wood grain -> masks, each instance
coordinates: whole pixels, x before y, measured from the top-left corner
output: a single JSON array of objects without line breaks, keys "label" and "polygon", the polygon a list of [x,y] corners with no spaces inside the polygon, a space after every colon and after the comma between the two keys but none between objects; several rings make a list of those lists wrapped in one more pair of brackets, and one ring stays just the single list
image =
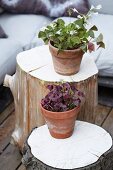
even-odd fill
[{"label": "wood grain", "polygon": [[12,131],[13,131],[15,122],[15,118],[14,111],[4,122],[1,126],[0,124],[0,153],[2,153],[5,147],[10,143]]},{"label": "wood grain", "polygon": [[102,76],[103,77],[99,76],[98,79],[99,86],[108,87],[113,88],[113,78],[112,77],[108,77],[104,76],[106,77]]},{"label": "wood grain", "polygon": [[16,170],[16,169],[19,165],[21,162],[21,155],[17,147],[14,146],[10,144],[5,150],[2,154],[1,156],[0,154],[0,170]]},{"label": "wood grain", "polygon": [[14,112],[14,103],[13,102],[1,113],[0,114],[0,124],[2,124],[5,119],[13,112]]},{"label": "wood grain", "polygon": [[104,86],[99,86],[99,94],[98,92],[99,96],[99,104],[101,104],[106,106],[113,107],[113,88],[103,87]]},{"label": "wood grain", "polygon": [[95,124],[99,125],[100,126],[101,126],[103,122],[104,122],[111,110],[111,109],[112,108],[101,105],[98,105],[96,108],[95,113]]},{"label": "wood grain", "polygon": [[22,164],[21,164],[17,170],[26,170],[25,166]]},{"label": "wood grain", "polygon": [[113,109],[112,109],[105,121],[102,126],[104,128],[112,135],[113,138]]},{"label": "wood grain", "polygon": [[8,107],[9,103],[10,105],[13,100],[13,97],[11,92],[9,88],[5,87],[2,85],[0,85],[0,115],[2,111],[3,112],[6,107]]}]

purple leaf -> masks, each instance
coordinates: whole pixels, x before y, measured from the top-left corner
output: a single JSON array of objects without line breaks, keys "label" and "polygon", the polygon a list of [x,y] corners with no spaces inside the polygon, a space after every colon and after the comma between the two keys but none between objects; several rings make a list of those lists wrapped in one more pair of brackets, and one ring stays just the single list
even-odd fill
[{"label": "purple leaf", "polygon": [[48,85],[47,88],[51,91],[53,89],[53,85]]},{"label": "purple leaf", "polygon": [[41,101],[42,106],[46,109],[52,111],[57,112],[61,112],[69,110],[74,108],[75,107],[79,106],[82,102],[83,100],[84,102],[84,95],[81,91],[77,90],[75,84],[66,82],[67,83],[64,83],[56,85],[57,84],[53,85],[48,85],[47,87],[50,91]]}]

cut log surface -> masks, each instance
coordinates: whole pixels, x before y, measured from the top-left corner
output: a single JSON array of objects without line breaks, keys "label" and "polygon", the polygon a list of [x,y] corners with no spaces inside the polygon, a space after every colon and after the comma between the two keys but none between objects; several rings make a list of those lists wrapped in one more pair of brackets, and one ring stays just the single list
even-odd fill
[{"label": "cut log surface", "polygon": [[48,46],[44,45],[37,48],[20,53],[17,58],[17,63],[21,68],[23,71],[27,72],[34,77],[38,78],[45,81],[54,82],[58,82],[62,80],[68,81],[71,82],[79,82],[87,79],[92,76],[97,74],[98,72],[97,68],[93,60],[90,55],[90,57],[85,55],[85,56],[82,61],[80,68],[80,71],[76,74],[72,76],[65,76],[58,74],[54,71],[54,67],[53,67],[51,54],[50,54]]},{"label": "cut log surface", "polygon": [[46,125],[42,126],[38,128],[35,128],[29,136],[24,149],[23,162],[26,165],[27,169],[42,170],[46,169],[47,170],[64,169],[90,170],[112,170],[113,168],[113,152],[112,139],[108,132],[107,132],[102,128],[96,125],[89,123],[81,121],[76,121],[75,128],[73,135],[69,138],[65,139],[56,139],[52,137],[51,136],[48,129]]},{"label": "cut log surface", "polygon": [[33,128],[37,126],[38,127],[44,124],[45,122],[41,114],[40,107],[40,102],[43,97],[47,94],[47,90],[46,85],[52,83],[59,82],[62,80],[70,82],[74,82],[79,90],[83,91],[85,94],[85,102],[81,109],[79,116],[79,119],[82,120],[90,122],[95,122],[95,108],[97,105],[98,100],[97,99],[97,75],[98,71],[96,66],[92,58],[88,56],[84,56],[81,64],[80,71],[76,74],[72,76],[64,76],[57,74],[54,70],[52,63],[52,58],[49,52],[49,50],[48,46],[44,45],[43,46],[37,47],[33,49],[20,53],[17,57],[17,65],[16,74],[13,76],[6,76],[4,82],[4,86],[9,86],[12,92],[14,97],[15,109],[16,118],[15,125],[15,129],[13,135],[12,134],[14,141],[15,142],[22,148],[24,142],[26,138]]}]

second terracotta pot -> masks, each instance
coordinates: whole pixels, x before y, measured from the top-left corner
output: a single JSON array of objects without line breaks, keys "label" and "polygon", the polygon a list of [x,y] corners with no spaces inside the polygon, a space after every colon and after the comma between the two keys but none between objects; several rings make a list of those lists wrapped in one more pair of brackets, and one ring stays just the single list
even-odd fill
[{"label": "second terracotta pot", "polygon": [[78,113],[80,109],[80,107],[76,107],[73,109],[68,111],[62,112],[52,112],[45,109],[41,106],[41,110],[48,127],[49,130],[52,137],[59,139],[62,139],[70,137],[72,134],[74,129],[75,121],[77,117]]},{"label": "second terracotta pot", "polygon": [[49,49],[52,56],[54,68],[56,72],[62,75],[72,75],[78,72],[80,68],[81,61],[84,53],[83,52],[80,48],[72,50],[68,50],[60,51],[58,54],[58,49],[51,45],[51,43],[49,43]]}]

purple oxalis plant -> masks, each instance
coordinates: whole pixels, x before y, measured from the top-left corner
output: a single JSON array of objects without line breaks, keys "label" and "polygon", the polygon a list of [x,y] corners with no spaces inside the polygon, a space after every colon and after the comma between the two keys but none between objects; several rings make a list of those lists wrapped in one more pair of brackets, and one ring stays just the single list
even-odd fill
[{"label": "purple oxalis plant", "polygon": [[65,83],[60,84],[48,85],[47,88],[49,89],[49,93],[41,100],[41,104],[44,109],[55,112],[61,112],[70,110],[78,106],[83,102],[85,97],[83,93],[83,92],[80,91],[76,89],[75,85],[72,83],[65,82]]}]

